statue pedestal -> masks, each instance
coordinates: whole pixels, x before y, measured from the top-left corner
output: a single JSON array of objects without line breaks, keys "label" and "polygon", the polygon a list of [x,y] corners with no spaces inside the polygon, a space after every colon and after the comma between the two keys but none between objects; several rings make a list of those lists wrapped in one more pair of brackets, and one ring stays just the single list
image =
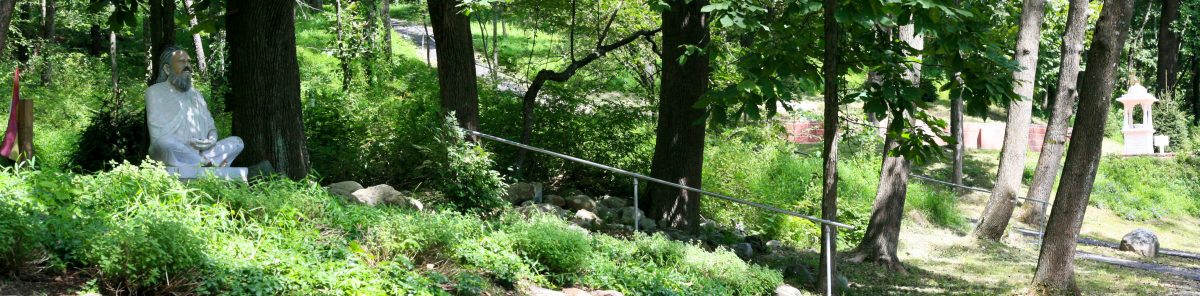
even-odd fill
[{"label": "statue pedestal", "polygon": [[1124,138],[1124,145],[1123,153],[1126,155],[1139,155],[1154,154],[1153,135],[1155,131],[1153,128],[1145,127],[1135,127],[1133,128],[1127,128],[1122,130]]},{"label": "statue pedestal", "polygon": [[248,169],[243,167],[166,167],[167,172],[185,181],[208,177],[213,177],[228,180],[235,180],[245,182],[249,179],[247,177]]}]

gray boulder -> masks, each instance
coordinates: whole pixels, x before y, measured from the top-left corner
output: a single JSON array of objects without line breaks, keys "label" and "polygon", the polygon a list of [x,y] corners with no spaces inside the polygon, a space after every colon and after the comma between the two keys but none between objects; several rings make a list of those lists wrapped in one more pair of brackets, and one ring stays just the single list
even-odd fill
[{"label": "gray boulder", "polygon": [[565,200],[562,196],[556,195],[546,195],[543,199],[543,203],[554,205],[560,207],[566,207],[566,198]]},{"label": "gray boulder", "polygon": [[799,296],[803,295],[800,290],[787,284],[783,284],[775,289],[775,296]]},{"label": "gray boulder", "polygon": [[623,296],[625,295],[621,293],[616,291],[610,290],[596,290],[598,291],[593,291],[591,292],[591,296]]},{"label": "gray boulder", "polygon": [[586,210],[591,211],[596,207],[596,203],[589,197],[585,195],[576,195],[566,198],[566,208],[573,210]]},{"label": "gray boulder", "polygon": [[530,286],[524,295],[535,296],[567,296],[564,293],[557,291],[539,287],[537,286]]},{"label": "gray boulder", "polygon": [[628,206],[630,202],[623,198],[611,196],[606,196],[600,197],[599,204],[605,207],[612,208],[622,208]]},{"label": "gray boulder", "polygon": [[542,186],[541,183],[516,183],[512,184],[508,187],[504,198],[513,204],[520,204],[524,201],[529,200],[534,200],[535,196]]},{"label": "gray boulder", "polygon": [[1130,251],[1138,254],[1144,257],[1152,258],[1156,256],[1160,245],[1157,237],[1152,231],[1140,228],[1132,231],[1124,236],[1120,244],[1119,249],[1125,251]]},{"label": "gray boulder", "polygon": [[645,217],[644,212],[634,207],[626,207],[620,209],[618,214],[619,216],[619,221],[621,224],[632,225],[635,219],[639,219]]},{"label": "gray boulder", "polygon": [[652,232],[656,230],[658,226],[658,225],[653,219],[645,218],[647,217],[643,217],[639,220],[639,224],[638,227],[643,231],[648,232]]},{"label": "gray boulder", "polygon": [[401,193],[389,185],[383,184],[357,190],[352,193],[353,201],[371,206],[373,206],[387,202],[401,197]]},{"label": "gray boulder", "polygon": [[597,215],[589,211],[585,210],[578,210],[576,212],[571,220],[574,223],[582,227],[589,228],[595,227],[601,225],[602,221]]},{"label": "gray boulder", "polygon": [[554,215],[560,217],[566,217],[569,213],[565,210],[556,206],[548,204],[532,204],[530,205],[524,206],[514,209],[519,213],[528,216],[538,212],[548,214]]},{"label": "gray boulder", "polygon": [[562,293],[566,295],[567,296],[591,296],[591,294],[581,289],[575,288],[567,288],[562,290]]},{"label": "gray boulder", "polygon": [[748,259],[753,256],[753,246],[749,243],[739,243],[728,246],[738,257],[744,259]]},{"label": "gray boulder", "polygon": [[326,190],[332,195],[341,197],[349,199],[353,198],[352,193],[356,191],[365,188],[357,182],[353,181],[342,181],[344,182],[333,183],[326,187]]}]

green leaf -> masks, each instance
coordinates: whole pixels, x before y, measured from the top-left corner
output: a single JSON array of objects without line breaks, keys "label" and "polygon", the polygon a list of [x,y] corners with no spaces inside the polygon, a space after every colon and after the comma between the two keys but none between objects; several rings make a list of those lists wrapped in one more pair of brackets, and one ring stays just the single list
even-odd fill
[{"label": "green leaf", "polygon": [[701,12],[706,13],[707,13],[720,10],[725,10],[729,8],[730,4],[730,2],[720,2],[716,3],[713,3],[705,6],[701,8]]}]

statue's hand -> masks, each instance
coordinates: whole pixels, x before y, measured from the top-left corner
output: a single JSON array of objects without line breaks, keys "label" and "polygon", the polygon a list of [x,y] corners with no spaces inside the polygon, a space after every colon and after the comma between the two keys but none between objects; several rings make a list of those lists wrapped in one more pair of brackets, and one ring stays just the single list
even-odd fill
[{"label": "statue's hand", "polygon": [[207,150],[212,147],[215,143],[216,142],[210,139],[193,139],[192,142],[192,146],[198,150]]}]

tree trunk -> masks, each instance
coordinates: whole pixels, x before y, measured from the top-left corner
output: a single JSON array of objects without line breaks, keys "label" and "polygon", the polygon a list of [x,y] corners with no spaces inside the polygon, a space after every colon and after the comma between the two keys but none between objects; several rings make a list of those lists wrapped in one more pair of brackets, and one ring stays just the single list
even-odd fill
[{"label": "tree trunk", "polygon": [[1020,68],[1013,74],[1016,85],[1014,91],[1020,97],[1009,104],[1004,141],[996,180],[989,200],[974,231],[974,237],[997,242],[1005,232],[1021,187],[1026,155],[1028,148],[1028,133],[1032,112],[1032,100],[1041,29],[1045,10],[1044,0],[1025,0],[1020,20],[1016,51],[1016,58]]},{"label": "tree trunk", "polygon": [[336,33],[338,56],[342,73],[342,90],[345,91],[350,87],[352,75],[346,51],[345,41],[343,35],[342,7],[341,2],[343,0],[335,0],[336,29]]},{"label": "tree trunk", "polygon": [[[1037,201],[1047,202],[1059,171],[1067,135],[1068,122],[1074,111],[1077,81],[1080,65],[1081,52],[1087,27],[1088,0],[1071,0],[1061,50],[1060,72],[1051,117],[1047,127],[1043,145],[1029,191],[1027,198]],[[1028,202],[1023,206],[1022,221],[1032,225],[1041,225],[1044,221],[1046,203]]]},{"label": "tree trunk", "polygon": [[390,15],[390,2],[393,0],[383,0],[382,5],[381,20],[382,18],[384,33],[385,31],[384,38],[385,52],[386,61],[390,62],[393,54],[392,40],[393,30]]},{"label": "tree trunk", "polygon": [[[907,193],[907,187],[910,170],[910,161],[902,155],[891,155],[891,151],[899,146],[898,140],[894,137],[904,126],[903,118],[893,118],[886,137],[879,184],[870,220],[863,238],[853,252],[849,260],[853,262],[872,262],[900,272],[905,273],[896,252]],[[899,26],[900,39],[916,50],[923,50],[924,37],[916,34],[914,25]],[[902,75],[912,87],[920,87],[921,65],[914,65]],[[915,52],[909,54],[919,56]]]},{"label": "tree trunk", "polygon": [[7,34],[11,23],[13,11],[14,11],[16,0],[0,0],[0,51],[6,49]]},{"label": "tree trunk", "polygon": [[100,26],[97,24],[92,24],[89,29],[89,39],[88,54],[92,56],[98,57],[103,52],[104,48],[103,44],[105,40]]},{"label": "tree trunk", "polygon": [[233,133],[243,139],[246,148],[237,159],[241,165],[254,165],[257,170],[280,173],[296,181],[307,176],[309,167],[301,108],[299,71],[296,54],[294,0],[261,0],[257,1],[227,1],[226,23],[228,28],[230,76],[230,99],[228,103],[233,106],[232,119]]},{"label": "tree trunk", "polygon": [[1047,225],[1041,248],[1037,267],[1032,284],[1034,292],[1042,294],[1071,293],[1077,295],[1081,292],[1075,284],[1073,271],[1077,239],[1094,183],[1096,171],[1101,159],[1104,126],[1108,116],[1114,85],[1114,78],[1128,34],[1133,7],[1133,0],[1111,0],[1106,1],[1094,31],[1092,44],[1087,56],[1088,66],[1080,79],[1078,113],[1072,134],[1072,144],[1068,149],[1062,178]]},{"label": "tree trunk", "polygon": [[492,34],[491,38],[492,44],[492,55],[493,67],[491,72],[493,81],[494,83],[499,84],[499,62],[498,31],[498,27],[500,16],[498,9],[498,4],[493,6],[492,15]]},{"label": "tree trunk", "polygon": [[458,5],[462,3],[457,0],[428,0],[428,4],[435,41],[438,52],[436,57],[439,82],[440,104],[444,112],[454,112],[459,125],[467,130],[479,130],[479,108],[474,56],[469,16],[459,12]]},{"label": "tree trunk", "polygon": [[151,74],[147,82],[148,85],[153,85],[161,70],[161,66],[158,61],[158,57],[163,49],[176,44],[175,34],[176,30],[174,19],[176,8],[174,0],[148,0],[150,8],[149,24],[150,28],[151,52]]},{"label": "tree trunk", "polygon": [[[822,219],[837,221],[838,177],[838,152],[839,96],[840,29],[835,17],[837,9],[838,0],[824,0],[824,62],[822,66],[822,71],[824,75],[824,111],[822,200],[821,213]],[[825,266],[836,266],[827,259],[837,258],[837,227],[822,225],[822,238],[829,238],[829,244],[822,243],[820,256],[820,267],[818,286],[822,291],[829,290],[835,290],[836,284],[831,286],[826,284],[837,274],[836,267],[826,271]],[[838,291],[834,291],[833,295],[839,295]]]},{"label": "tree trunk", "polygon": [[[198,68],[201,75],[206,76],[208,72],[207,61],[204,48],[201,37],[198,33],[192,33],[192,37],[196,55],[197,68]],[[189,20],[190,29],[195,29],[198,25],[198,20],[196,15],[193,10],[192,0],[183,0],[185,11]]]},{"label": "tree trunk", "polygon": [[56,5],[55,0],[43,0],[42,5],[42,40],[39,51],[42,56],[43,63],[43,67],[41,75],[41,83],[46,86],[52,82],[52,66],[51,59],[48,57],[50,53],[48,49],[49,45],[54,42],[55,34]]},{"label": "tree trunk", "polygon": [[[964,119],[963,109],[964,105],[961,89],[965,87],[959,74],[956,74],[954,78],[959,90],[953,95],[951,107],[951,134],[954,140],[951,181],[953,184],[963,185],[963,166],[965,150],[965,141],[963,133]],[[961,192],[961,189],[956,188],[954,192]]]},{"label": "tree trunk", "polygon": [[1191,63],[1193,68],[1191,72],[1192,80],[1192,90],[1191,92],[1194,124],[1200,125],[1200,53],[1193,53]]},{"label": "tree trunk", "polygon": [[117,40],[115,31],[109,31],[109,46],[110,66],[112,85],[113,90],[115,95],[119,95],[119,74],[117,60],[118,62],[117,51]]},{"label": "tree trunk", "polygon": [[1174,90],[1177,83],[1178,63],[1181,39],[1179,35],[1171,27],[1179,17],[1180,0],[1163,0],[1163,4],[1160,17],[1160,22],[1158,34],[1158,39],[1157,80],[1156,84],[1158,92],[1160,98],[1168,96]]},{"label": "tree trunk", "polygon": [[[685,46],[708,47],[709,37],[707,13],[701,12],[701,8],[708,4],[708,0],[672,0],[667,2],[670,7],[662,12],[663,68],[656,134],[655,150],[651,166],[652,177],[696,188],[701,188],[701,172],[703,164],[705,137],[704,109],[694,107],[708,89],[709,70],[709,58],[706,52],[696,52],[688,56],[685,63],[679,63],[680,59],[685,53]],[[665,223],[667,227],[691,229],[698,225],[701,197],[698,193],[653,184],[649,188],[650,198],[648,215]]]}]

